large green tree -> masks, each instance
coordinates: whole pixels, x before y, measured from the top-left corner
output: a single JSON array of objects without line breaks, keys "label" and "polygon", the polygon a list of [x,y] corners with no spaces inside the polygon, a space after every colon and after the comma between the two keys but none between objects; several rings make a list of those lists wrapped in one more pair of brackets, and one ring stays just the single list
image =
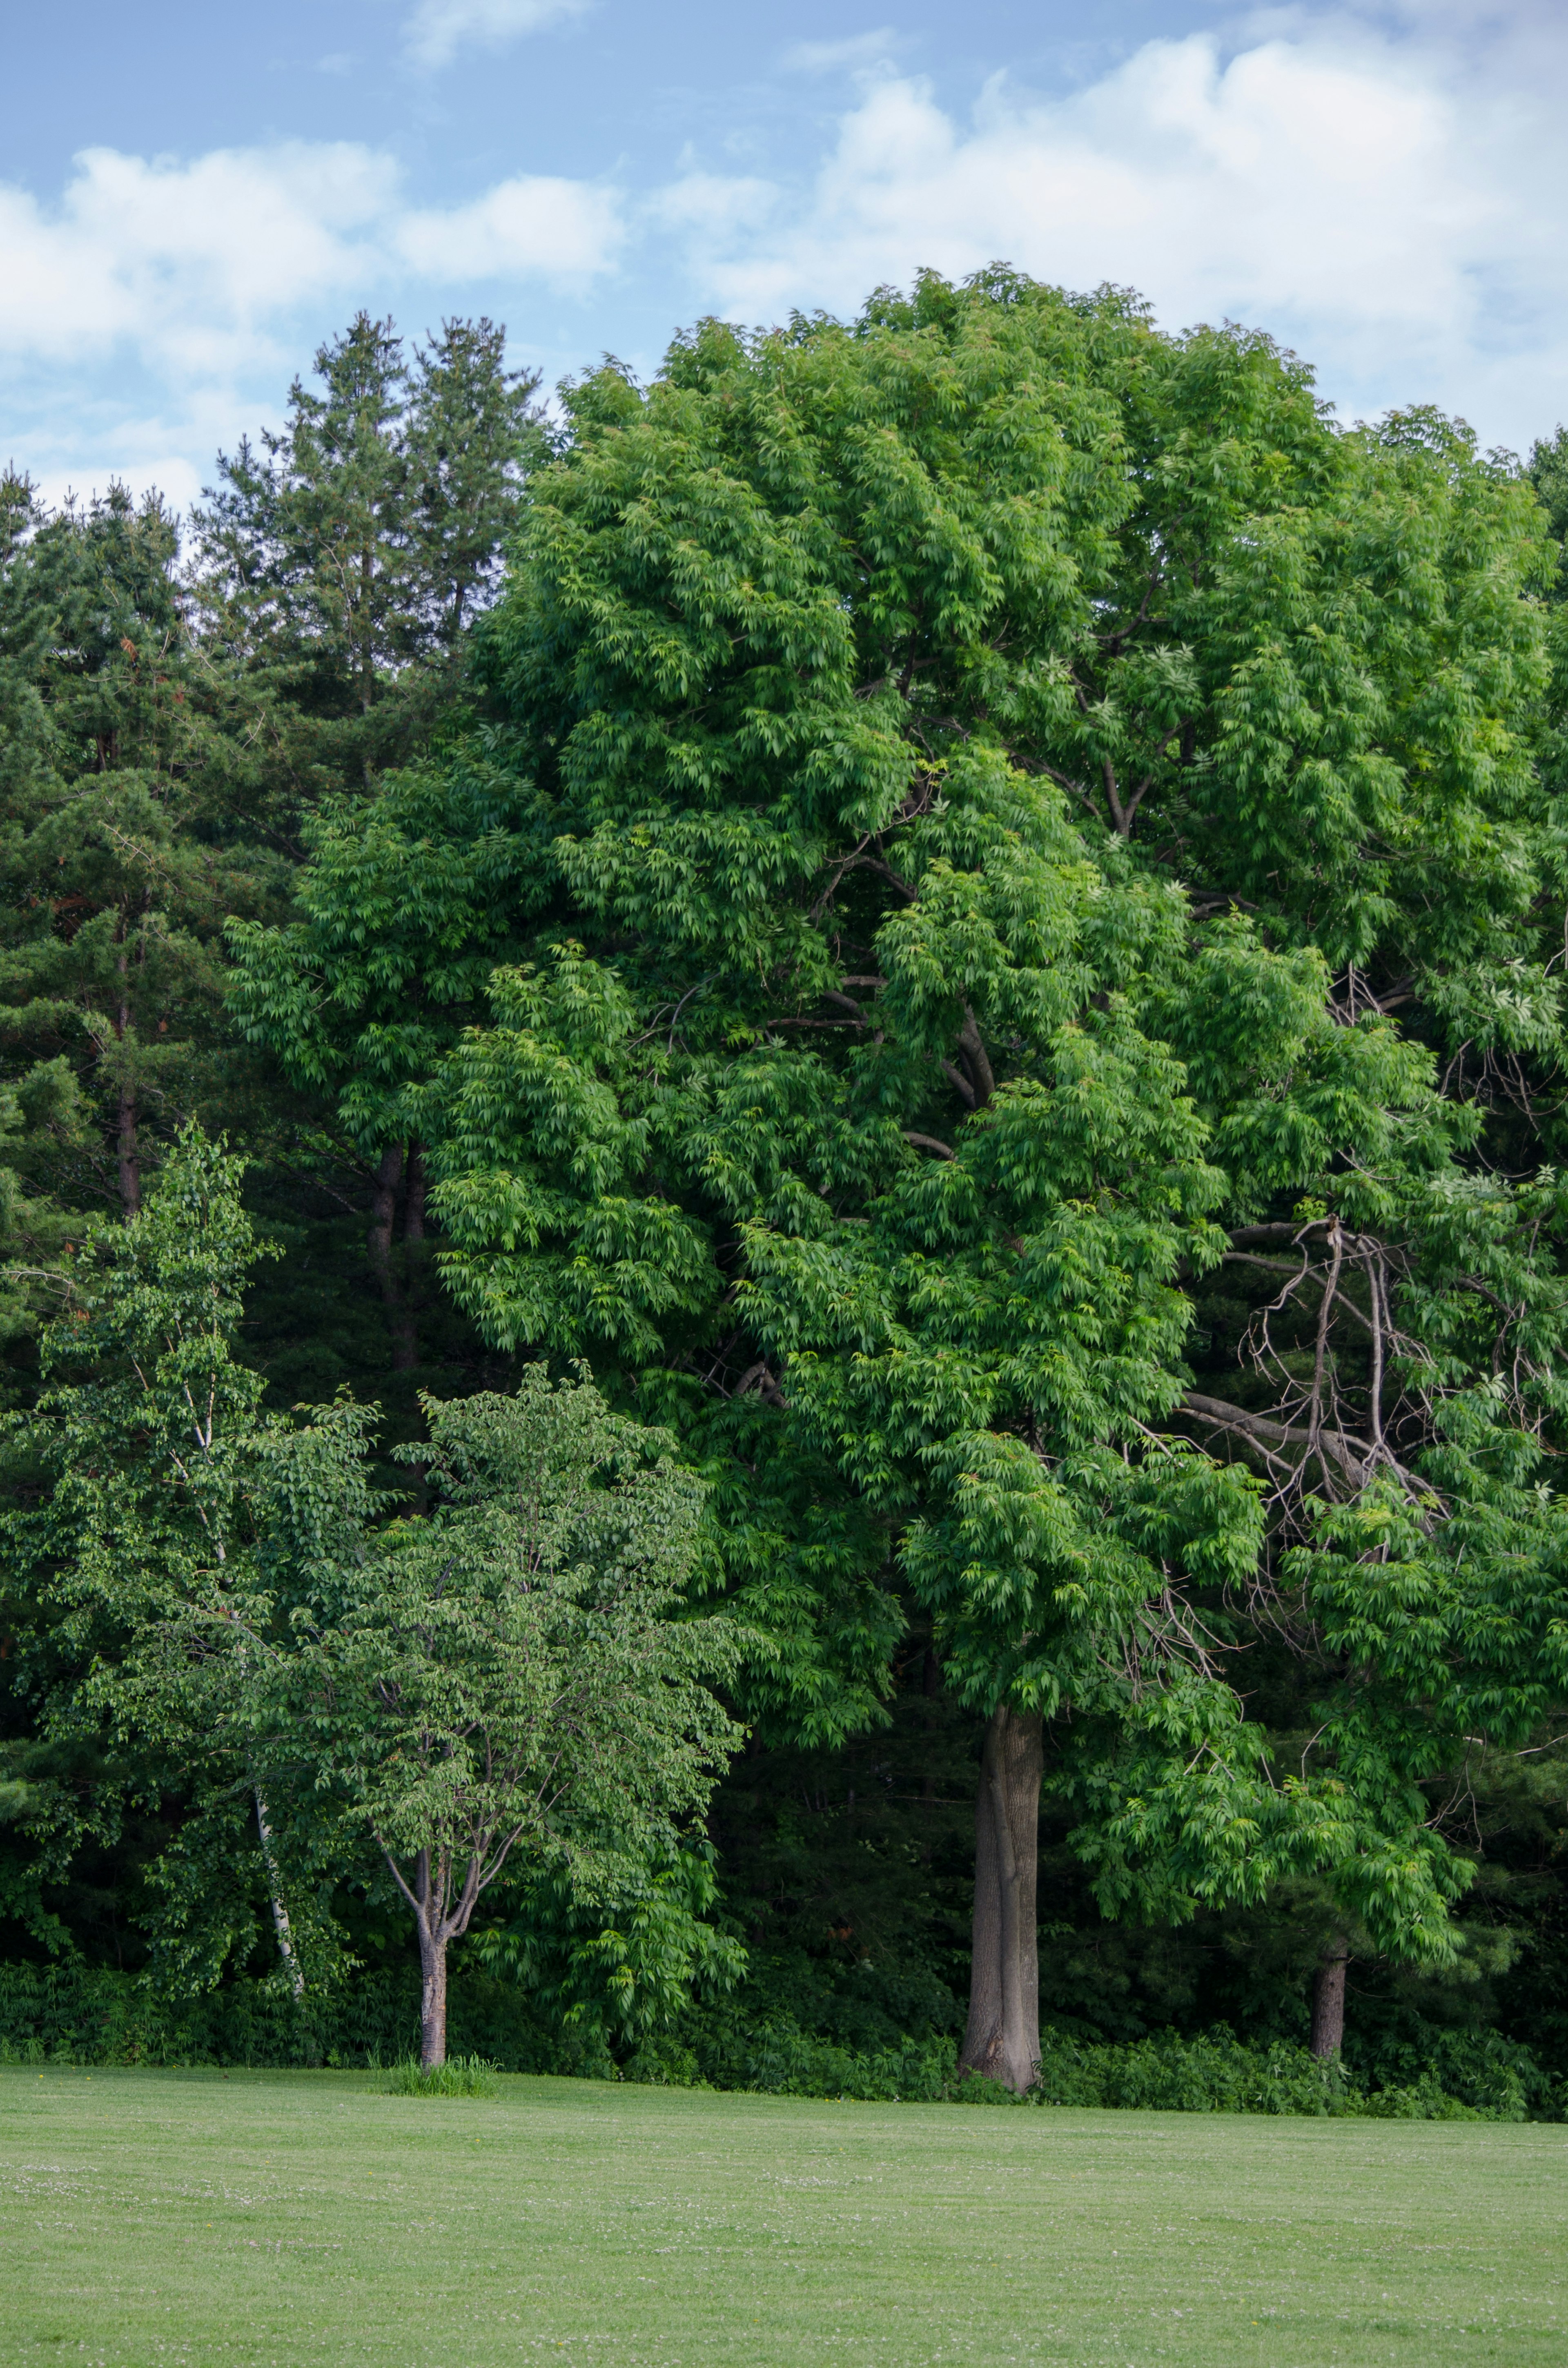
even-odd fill
[{"label": "large green tree", "polygon": [[[532,481],[509,588],[480,635],[533,876],[492,1013],[403,1095],[434,1170],[447,1283],[497,1344],[593,1359],[681,1427],[710,1467],[728,1577],[778,1644],[756,1696],[818,1723],[872,1714],[878,1671],[912,1596],[933,1616],[949,1682],[984,1713],[969,2064],[1025,2085],[1037,2045],[1033,1833],[1041,1769],[1077,1803],[1105,1899],[1176,1916],[1307,1870],[1384,1946],[1441,1957],[1465,1874],[1431,1807],[1465,1729],[1516,1742],[1558,1684],[1556,1517],[1536,1484],[1562,1324],[1551,1179],[1518,1191],[1475,1166],[1480,1112],[1389,1016],[1405,1003],[1500,1044],[1549,1037],[1556,1007],[1534,937],[1530,712],[1545,675],[1532,589],[1550,555],[1528,492],[1436,419],[1339,432],[1298,363],[1241,332],[1162,336],[1120,296],[1079,301],[995,273],[754,340],[710,324],[677,344],[649,389],[608,367],[572,392],[569,449]],[[343,1023],[329,949],[263,932],[241,949],[246,1024],[302,1068]],[[1290,1671],[1259,1716],[1247,1677],[1283,1641]],[[1400,1651],[1400,1599],[1420,1602],[1424,1657]],[[1464,1682],[1481,1633],[1499,1638],[1487,1687]]]}]

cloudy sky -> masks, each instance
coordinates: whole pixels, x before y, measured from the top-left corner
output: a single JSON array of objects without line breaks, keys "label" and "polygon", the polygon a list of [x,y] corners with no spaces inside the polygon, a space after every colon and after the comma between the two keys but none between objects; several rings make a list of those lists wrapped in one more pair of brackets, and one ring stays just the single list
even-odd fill
[{"label": "cloudy sky", "polygon": [[1074,288],[1111,280],[1141,287],[1168,326],[1229,316],[1264,326],[1308,356],[1346,417],[1428,400],[1469,417],[1484,440],[1521,448],[1568,416],[1568,11],[1558,0],[1414,0],[1236,11],[1176,0],[797,0],[788,11],[675,0],[275,0],[261,13],[196,0],[74,0],[10,14],[0,166],[0,450],[57,494],[121,477],[190,500],[222,444],[279,415],[290,377],[361,303],[418,334],[445,313],[486,312],[508,324],[514,355],[555,379],[609,350],[647,372],[675,328],[706,312],[767,324],[798,308],[852,312],[868,290],[926,264],[958,274],[996,257]]}]

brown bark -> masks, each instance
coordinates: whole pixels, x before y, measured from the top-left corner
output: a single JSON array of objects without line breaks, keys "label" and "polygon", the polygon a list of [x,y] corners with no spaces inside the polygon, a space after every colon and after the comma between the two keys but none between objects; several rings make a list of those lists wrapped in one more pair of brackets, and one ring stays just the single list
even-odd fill
[{"label": "brown bark", "polygon": [[141,1207],[141,1191],[137,1121],[137,1105],[134,1087],[123,1083],[119,1091],[118,1116],[118,1164],[119,1186],[125,1215],[129,1218],[138,1214]]},{"label": "brown bark", "polygon": [[1336,1935],[1326,1946],[1315,1973],[1310,2046],[1313,2056],[1325,2060],[1339,2055],[1343,2046],[1348,1949],[1344,1935]]},{"label": "brown bark", "polygon": [[461,1884],[454,1895],[452,1861],[443,1853],[423,1850],[415,1855],[412,1884],[405,1876],[392,1853],[382,1847],[389,1872],[415,1914],[422,1972],[421,2017],[421,2063],[426,2071],[446,2061],[447,2002],[447,1952],[449,1941],[467,1933],[484,1880],[479,1857],[470,1857]]},{"label": "brown bark", "polygon": [[426,2071],[445,2064],[447,2050],[447,1936],[439,1928],[433,1931],[422,1917],[418,1925],[422,1978],[421,2005],[421,2065]]},{"label": "brown bark", "polygon": [[369,1245],[369,1260],[379,1279],[389,1270],[398,1190],[403,1175],[403,1153],[402,1144],[390,1144],[383,1151],[376,1172],[372,1196],[372,1219]]},{"label": "brown bark", "polygon": [[[368,1245],[369,1258],[380,1288],[391,1333],[393,1372],[410,1372],[419,1361],[415,1320],[393,1266],[392,1248],[398,1192],[404,1173],[404,1151],[401,1144],[385,1147],[376,1172],[372,1198],[372,1219]],[[421,1176],[419,1190],[419,1227],[423,1229],[423,1184]]]},{"label": "brown bark", "polygon": [[425,1223],[426,1181],[423,1151],[416,1143],[409,1145],[404,1192],[404,1239],[411,1243],[422,1242],[425,1237]]},{"label": "brown bark", "polygon": [[994,1712],[986,1730],[977,1802],[976,1860],[970,2014],[960,2061],[960,2073],[979,2073],[1023,2093],[1037,2077],[1040,2055],[1037,1918],[1038,1820],[1043,1755],[1040,1718],[1003,1705]]}]

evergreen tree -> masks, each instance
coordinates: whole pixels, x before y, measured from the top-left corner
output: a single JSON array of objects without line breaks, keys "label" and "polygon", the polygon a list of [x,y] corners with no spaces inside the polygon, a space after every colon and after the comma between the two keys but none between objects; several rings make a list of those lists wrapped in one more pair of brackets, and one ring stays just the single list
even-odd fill
[{"label": "evergreen tree", "polygon": [[0,817],[0,1032],[16,1076],[51,1064],[59,1082],[49,1129],[35,1137],[25,1172],[77,1208],[110,1201],[133,1215],[157,1138],[216,1088],[223,1063],[222,928],[232,914],[266,909],[278,872],[235,826],[221,709],[191,652],[186,609],[176,576],[176,522],[155,494],[138,505],[118,485],[100,500],[32,520],[10,543],[0,585],[0,657],[10,711]]},{"label": "evergreen tree", "polygon": [[487,321],[453,320],[410,360],[392,324],[362,313],[314,357],[320,389],[293,381],[288,426],[219,459],[219,483],[194,516],[194,585],[209,644],[245,675],[256,712],[256,779],[274,828],[290,837],[302,812],[329,788],[363,787],[423,747],[458,687],[452,669],[464,625],[488,597],[526,463],[542,449],[532,400],[538,375],[506,370],[503,330]]}]

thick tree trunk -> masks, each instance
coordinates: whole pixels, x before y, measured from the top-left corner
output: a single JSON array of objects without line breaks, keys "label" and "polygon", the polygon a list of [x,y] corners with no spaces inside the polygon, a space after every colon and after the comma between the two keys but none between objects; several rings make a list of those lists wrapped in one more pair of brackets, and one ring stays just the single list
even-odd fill
[{"label": "thick tree trunk", "polygon": [[1023,2093],[1037,2077],[1040,2059],[1038,1941],[1036,1902],[1039,1802],[1043,1763],[1041,1719],[1000,1705],[986,1731],[977,1804],[971,1991],[968,2026],[960,2059],[960,2072],[983,2074]]},{"label": "thick tree trunk", "polygon": [[421,2061],[423,2069],[428,2070],[445,2064],[447,2050],[447,1939],[443,1933],[431,1931],[422,1918],[419,1933],[422,1977],[421,2009]]},{"label": "thick tree trunk", "polygon": [[1310,2045],[1313,2056],[1326,2060],[1338,2055],[1343,2047],[1348,1947],[1344,1935],[1337,1935],[1330,1941],[1319,1962],[1315,1974]]}]

